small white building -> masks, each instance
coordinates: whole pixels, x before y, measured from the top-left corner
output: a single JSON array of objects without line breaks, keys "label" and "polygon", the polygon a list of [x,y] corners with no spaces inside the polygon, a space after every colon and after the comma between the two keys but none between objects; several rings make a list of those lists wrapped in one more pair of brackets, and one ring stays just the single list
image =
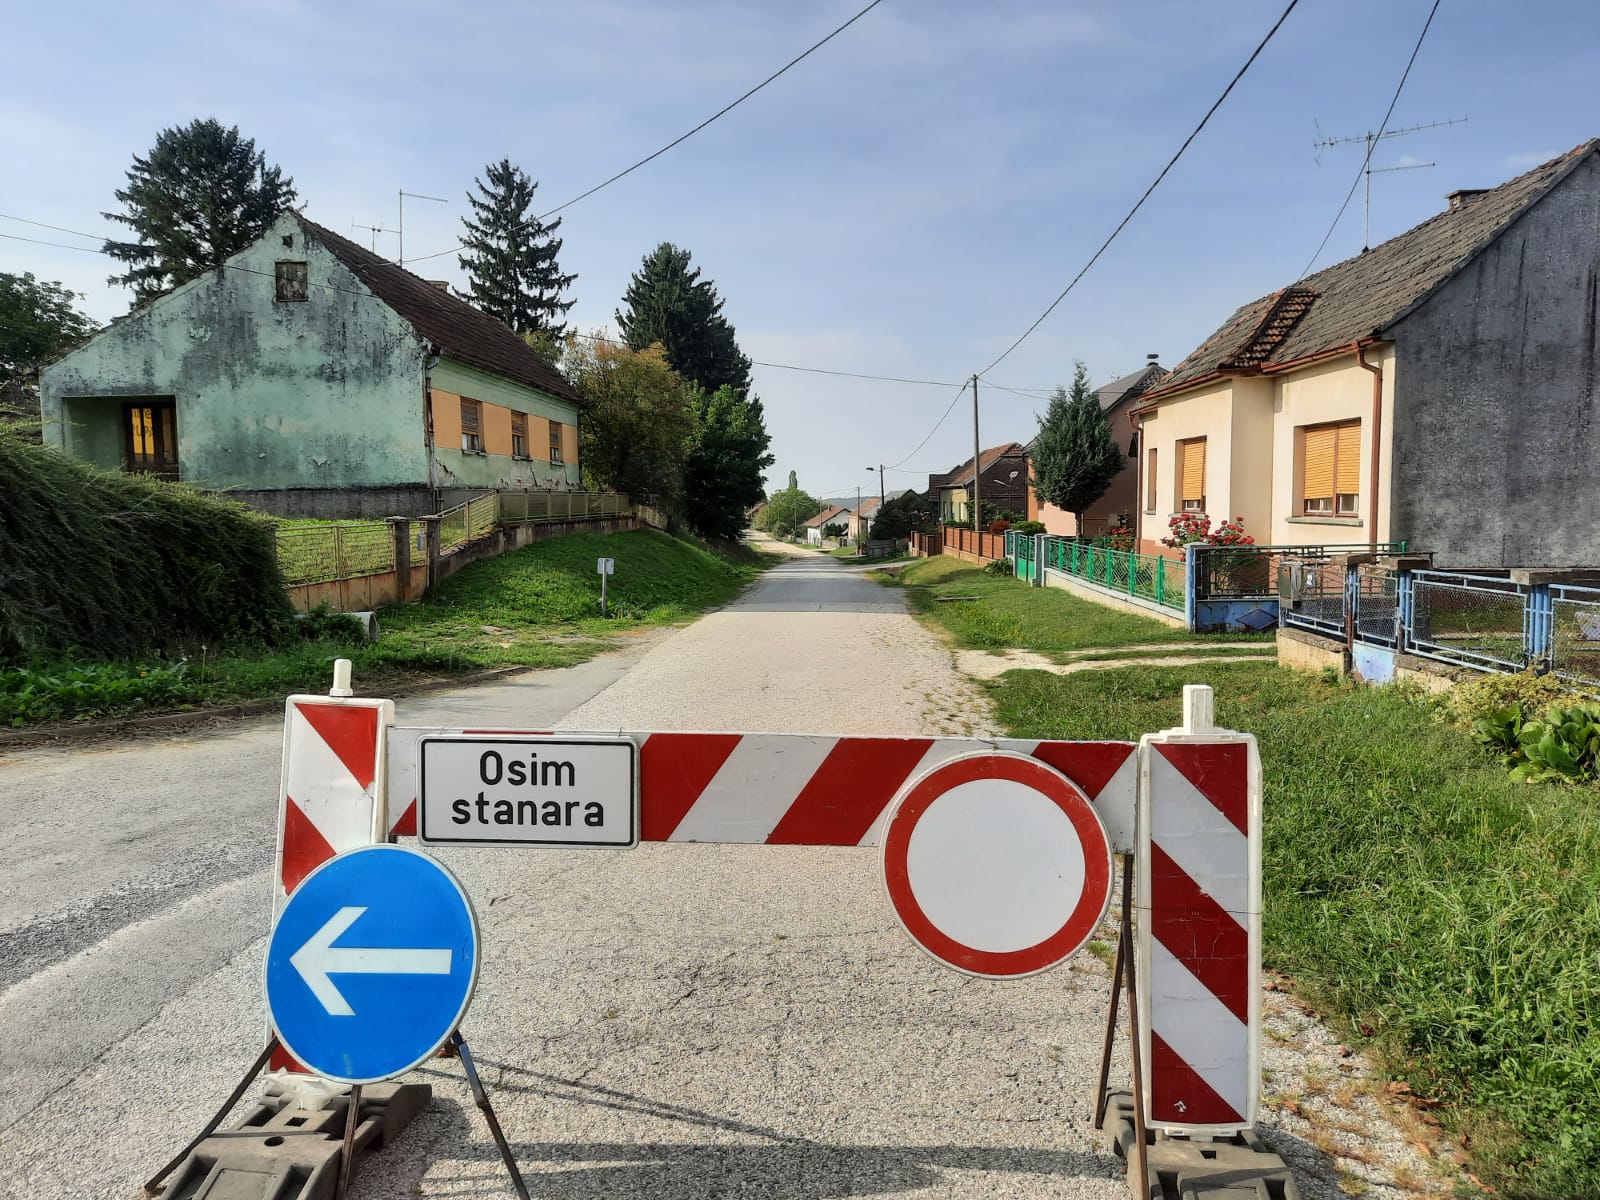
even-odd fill
[{"label": "small white building", "polygon": [[804,524],[806,543],[819,546],[823,544],[823,531],[828,525],[837,524],[843,526],[848,524],[849,510],[839,506],[830,506]]}]

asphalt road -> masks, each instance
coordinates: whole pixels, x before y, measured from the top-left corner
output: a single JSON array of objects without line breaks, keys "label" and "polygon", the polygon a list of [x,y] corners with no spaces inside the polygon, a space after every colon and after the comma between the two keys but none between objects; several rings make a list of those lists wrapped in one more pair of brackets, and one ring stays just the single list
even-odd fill
[{"label": "asphalt road", "polygon": [[[438,854],[466,885],[482,922],[485,959],[465,1030],[534,1197],[707,1198],[1125,1196],[1122,1167],[1089,1122],[1109,973],[1088,954],[1040,977],[1005,984],[959,977],[914,949],[889,914],[873,849],[655,844],[624,852],[451,849]],[[191,736],[15,753],[0,760],[0,1029],[0,1196],[124,1197],[206,1120],[259,1048],[263,1034],[262,975],[281,723],[268,718]],[[737,603],[665,638],[573,668],[399,703],[401,723],[483,726],[988,733],[983,703],[952,669],[949,652],[906,614],[897,594],[818,556],[778,566]],[[413,1073],[436,1086],[434,1102],[397,1143],[366,1159],[356,1197],[512,1195],[456,1064],[440,1061]]]}]

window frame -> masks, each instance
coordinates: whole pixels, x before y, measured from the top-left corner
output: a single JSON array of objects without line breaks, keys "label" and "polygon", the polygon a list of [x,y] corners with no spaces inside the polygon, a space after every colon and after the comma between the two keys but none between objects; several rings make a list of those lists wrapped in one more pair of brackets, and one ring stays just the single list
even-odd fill
[{"label": "window frame", "polygon": [[511,411],[511,433],[512,455],[514,459],[525,460],[529,459],[527,441],[527,414],[515,410]]},{"label": "window frame", "polygon": [[[309,301],[309,260],[280,259],[274,261],[274,303],[304,303]],[[283,269],[287,267],[300,267],[298,280],[288,277]],[[285,282],[293,283],[301,294],[285,294]]]},{"label": "window frame", "polygon": [[[485,454],[482,432],[482,403],[478,400],[462,396],[460,400],[461,434],[462,452],[466,454]],[[468,418],[469,412],[471,416],[470,424]]]},{"label": "window frame", "polygon": [[552,466],[559,465],[565,465],[562,448],[562,423],[552,420],[547,422],[550,432],[549,461]]},{"label": "window frame", "polygon": [[[1355,417],[1297,426],[1295,430],[1295,499],[1293,511],[1297,517],[1357,522],[1361,519],[1361,492],[1359,488],[1361,462],[1362,418]],[[1335,438],[1330,479],[1331,494],[1324,496],[1310,497],[1306,496],[1307,454],[1308,435],[1318,430],[1332,430]],[[1342,493],[1339,489],[1341,463],[1347,439],[1352,443],[1348,453],[1354,456],[1353,468],[1358,482],[1358,491]]]},{"label": "window frame", "polygon": [[1145,504],[1144,511],[1148,514],[1155,514],[1157,510],[1159,494],[1158,485],[1158,462],[1157,447],[1151,446],[1147,448],[1146,463],[1147,476],[1145,490]]},{"label": "window frame", "polygon": [[[1208,438],[1204,435],[1180,439],[1175,442],[1177,460],[1174,484],[1174,513],[1205,515],[1207,511],[1206,476],[1206,445]],[[1185,480],[1188,470],[1188,455],[1193,452],[1188,448],[1196,445],[1200,446],[1201,461],[1200,470],[1200,495],[1192,500],[1184,497]]]}]

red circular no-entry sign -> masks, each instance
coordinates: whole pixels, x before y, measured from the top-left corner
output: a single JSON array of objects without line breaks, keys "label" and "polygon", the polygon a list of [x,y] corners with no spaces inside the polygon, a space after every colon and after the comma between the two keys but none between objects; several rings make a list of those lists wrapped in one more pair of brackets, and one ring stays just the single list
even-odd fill
[{"label": "red circular no-entry sign", "polygon": [[1110,901],[1111,847],[1103,825],[1084,793],[1060,772],[1037,760],[1012,752],[986,751],[950,759],[910,782],[892,804],[882,839],[884,878],[891,906],[912,940],[937,960],[965,973],[990,978],[1018,978],[1048,969],[1084,946],[1101,920]]}]

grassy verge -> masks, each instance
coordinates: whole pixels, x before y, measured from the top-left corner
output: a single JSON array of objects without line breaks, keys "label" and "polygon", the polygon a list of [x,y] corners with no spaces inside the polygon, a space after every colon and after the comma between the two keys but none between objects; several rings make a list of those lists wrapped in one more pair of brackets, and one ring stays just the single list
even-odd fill
[{"label": "grassy verge", "polygon": [[[338,620],[299,623],[300,638],[271,645],[253,641],[193,646],[187,656],[134,662],[56,660],[0,668],[0,724],[13,726],[153,711],[177,711],[303,691],[326,691],[334,658],[352,658],[358,689],[369,695],[409,681],[505,666],[560,667],[580,663],[632,631],[683,621],[731,599],[772,558],[741,550],[722,555],[653,530],[608,534],[580,534],[547,541],[464,568],[419,603],[381,612],[382,639],[376,645],[353,639]],[[607,588],[611,617],[599,617],[598,557],[614,557],[618,567]]]},{"label": "grassy verge", "polygon": [[[1213,645],[1223,641],[1269,641],[1271,635],[1240,634],[1195,635],[1153,619],[1099,605],[1058,588],[1034,588],[1014,578],[988,575],[978,566],[945,556],[917,560],[883,582],[908,589],[912,609],[947,629],[961,647],[976,649],[1020,648],[1049,653],[1096,647],[1111,647],[1149,643],[1184,643]],[[941,603],[940,596],[976,596],[978,600]]]},{"label": "grassy verge", "polygon": [[1600,1196],[1600,829],[1593,790],[1517,785],[1460,730],[1441,722],[1432,706],[1403,691],[1341,685],[1267,664],[1239,662],[1177,668],[1146,666],[1060,677],[1041,672],[1012,672],[990,685],[1003,727],[1017,737],[1130,738],[1177,722],[1183,683],[1204,682],[1216,688],[1218,723],[1257,734],[1265,771],[1264,932],[1267,964],[1293,977],[1301,994],[1330,1013],[1353,1043],[1364,1043],[1419,1095],[1439,1103],[1443,1126],[1465,1140],[1483,1178],[1505,1195],[1525,1200]]}]

